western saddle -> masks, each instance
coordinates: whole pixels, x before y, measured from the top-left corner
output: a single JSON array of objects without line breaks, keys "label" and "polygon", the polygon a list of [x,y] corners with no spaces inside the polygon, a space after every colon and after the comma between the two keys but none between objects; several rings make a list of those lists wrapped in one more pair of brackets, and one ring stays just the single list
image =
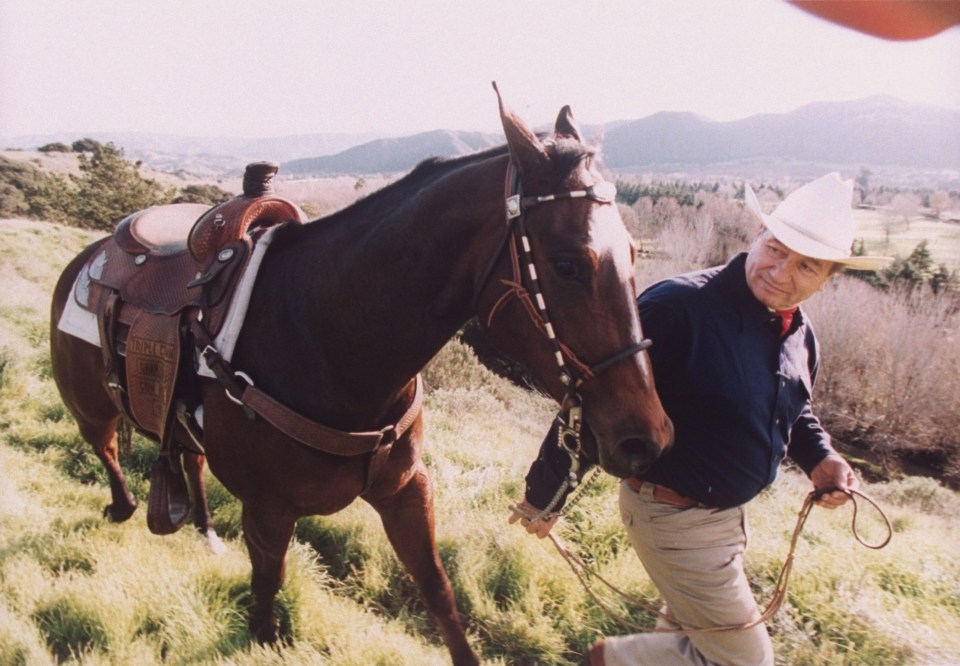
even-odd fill
[{"label": "western saddle", "polygon": [[[272,180],[279,166],[265,161],[247,165],[243,182],[243,194],[211,208],[201,204],[171,204],[152,207],[125,217],[87,264],[78,283],[77,301],[96,315],[107,383],[113,400],[121,413],[139,431],[160,444],[160,457],[152,471],[148,524],[154,533],[168,533],[180,528],[187,516],[189,505],[178,456],[183,447],[203,454],[199,436],[187,417],[200,402],[194,364],[198,333],[208,341],[216,336],[222,326],[234,292],[256,242],[269,227],[306,221],[297,205],[273,195]],[[177,420],[184,428],[173,427]]]}]

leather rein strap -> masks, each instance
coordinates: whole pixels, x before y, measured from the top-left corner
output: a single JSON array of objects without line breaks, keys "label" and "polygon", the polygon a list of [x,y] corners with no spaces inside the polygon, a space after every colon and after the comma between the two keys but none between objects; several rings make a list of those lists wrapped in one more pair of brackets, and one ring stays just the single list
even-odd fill
[{"label": "leather rein strap", "polygon": [[259,416],[289,437],[307,446],[323,452],[341,456],[353,456],[376,452],[390,446],[413,425],[421,411],[423,399],[423,383],[419,373],[415,379],[415,394],[412,402],[398,421],[379,430],[360,432],[349,432],[337,430],[311,420],[279,402],[255,386],[252,380],[245,373],[234,370],[215,348],[208,332],[197,317],[191,317],[190,324],[196,345],[202,357],[224,388],[228,398],[243,407],[249,417]]}]

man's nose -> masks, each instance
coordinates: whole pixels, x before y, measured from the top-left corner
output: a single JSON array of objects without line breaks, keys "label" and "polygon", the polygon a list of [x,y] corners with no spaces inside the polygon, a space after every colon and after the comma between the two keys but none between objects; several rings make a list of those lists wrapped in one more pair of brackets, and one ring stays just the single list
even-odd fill
[{"label": "man's nose", "polygon": [[771,270],[772,275],[778,280],[782,281],[789,278],[791,271],[788,260],[785,257],[773,263]]}]

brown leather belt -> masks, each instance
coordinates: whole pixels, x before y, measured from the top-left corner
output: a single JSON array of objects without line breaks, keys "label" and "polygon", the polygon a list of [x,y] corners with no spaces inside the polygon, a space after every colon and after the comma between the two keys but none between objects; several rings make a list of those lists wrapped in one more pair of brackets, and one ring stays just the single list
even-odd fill
[{"label": "brown leather belt", "polygon": [[635,491],[640,492],[644,483],[650,483],[653,487],[652,495],[655,500],[681,508],[691,508],[701,505],[697,501],[686,497],[667,487],[647,482],[632,477],[626,479],[626,483]]}]

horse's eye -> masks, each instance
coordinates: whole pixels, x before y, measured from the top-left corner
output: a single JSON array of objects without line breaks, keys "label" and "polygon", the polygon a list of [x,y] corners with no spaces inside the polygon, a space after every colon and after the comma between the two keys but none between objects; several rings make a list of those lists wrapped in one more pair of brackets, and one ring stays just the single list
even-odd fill
[{"label": "horse's eye", "polygon": [[570,259],[557,259],[552,261],[552,265],[557,276],[566,280],[577,280],[580,276],[580,267],[577,261]]}]

